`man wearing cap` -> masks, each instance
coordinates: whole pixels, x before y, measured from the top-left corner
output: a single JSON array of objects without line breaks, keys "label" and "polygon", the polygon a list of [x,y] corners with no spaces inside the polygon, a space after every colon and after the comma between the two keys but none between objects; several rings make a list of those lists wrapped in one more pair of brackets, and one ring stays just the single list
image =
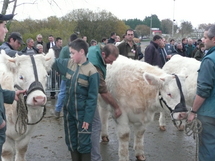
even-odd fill
[{"label": "man wearing cap", "polygon": [[0,46],[0,50],[1,49],[5,50],[6,54],[10,56],[11,57],[15,57],[16,53],[19,55],[20,55],[24,54],[20,51],[18,51],[18,50],[24,42],[23,42],[21,34],[18,32],[12,32],[9,36],[7,40],[8,41],[4,43]]},{"label": "man wearing cap", "polygon": [[[7,103],[12,104],[14,100],[18,100],[18,95],[27,91],[21,90],[23,91],[17,90],[19,91],[11,91],[2,89],[0,84],[0,157],[2,153],[2,147],[5,141],[6,122],[6,118],[5,113],[4,103]],[[6,27],[6,21],[12,19],[14,15],[10,14],[11,15],[4,15],[0,14],[0,42],[3,42],[5,38],[5,36],[8,31]]]}]

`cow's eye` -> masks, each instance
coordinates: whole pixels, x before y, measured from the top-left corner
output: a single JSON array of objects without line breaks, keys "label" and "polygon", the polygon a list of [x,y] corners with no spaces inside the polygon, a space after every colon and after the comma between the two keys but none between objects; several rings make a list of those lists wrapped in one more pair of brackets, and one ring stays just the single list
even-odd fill
[{"label": "cow's eye", "polygon": [[170,93],[166,94],[170,97],[172,97],[172,95]]},{"label": "cow's eye", "polygon": [[22,80],[24,79],[23,76],[18,77]]}]

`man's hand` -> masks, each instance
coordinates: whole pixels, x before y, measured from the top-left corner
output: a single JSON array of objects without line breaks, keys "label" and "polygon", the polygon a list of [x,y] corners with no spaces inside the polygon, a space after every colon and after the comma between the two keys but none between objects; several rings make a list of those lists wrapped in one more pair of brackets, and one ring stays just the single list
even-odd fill
[{"label": "man's hand", "polygon": [[188,115],[187,121],[190,122],[192,122],[196,116],[196,114],[192,112],[191,111]]},{"label": "man's hand", "polygon": [[115,118],[117,118],[121,116],[122,112],[120,108],[118,108],[114,110],[115,116]]},{"label": "man's hand", "polygon": [[82,129],[83,127],[86,131],[88,129],[89,125],[89,123],[85,122],[83,122]]},{"label": "man's hand", "polygon": [[0,129],[4,128],[6,126],[6,122],[3,120],[2,124],[0,125]]},{"label": "man's hand", "polygon": [[19,100],[18,96],[21,94],[27,93],[26,92],[26,90],[19,90],[15,91],[15,100],[18,101]]}]

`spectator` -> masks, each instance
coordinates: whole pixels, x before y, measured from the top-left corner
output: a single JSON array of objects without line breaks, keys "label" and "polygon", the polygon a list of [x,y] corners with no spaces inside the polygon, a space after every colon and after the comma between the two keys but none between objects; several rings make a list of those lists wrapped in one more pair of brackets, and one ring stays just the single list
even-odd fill
[{"label": "spectator", "polygon": [[46,52],[48,52],[48,50],[54,46],[55,46],[54,38],[53,35],[49,35],[48,39],[49,41],[46,45]]},{"label": "spectator", "polygon": [[126,32],[125,41],[121,43],[117,46],[119,50],[120,55],[126,56],[126,57],[134,59],[138,59],[138,53],[137,46],[134,42],[133,40],[134,36],[134,31],[131,29],[130,29],[126,30]]},{"label": "spectator", "polygon": [[157,35],[156,34],[153,38],[153,42],[152,40],[149,45],[146,47],[145,52],[145,62],[155,66],[157,66],[161,68],[162,68],[163,64],[161,58],[158,48],[162,42],[163,41],[161,36]]},{"label": "spectator", "polygon": [[28,54],[37,54],[38,53],[38,49],[34,47],[34,40],[31,38],[27,39],[26,42],[27,46],[22,50],[23,53]]},{"label": "spectator", "polygon": [[205,48],[204,43],[200,43],[199,46],[199,48],[196,52],[194,56],[195,59],[201,61],[204,56],[204,52]]},{"label": "spectator", "polygon": [[101,41],[100,46],[102,48],[107,44],[108,40],[106,37],[103,37]]},{"label": "spectator", "polygon": [[184,53],[186,53],[186,51],[185,44],[186,46],[188,42],[187,38],[183,38],[182,41],[182,48]]},{"label": "spectator", "polygon": [[159,45],[158,49],[160,54],[161,60],[161,66],[158,67],[162,68],[165,63],[170,59],[172,55],[169,54],[168,56],[165,46],[167,44],[165,43],[165,39],[162,39],[161,43],[159,43]]},{"label": "spectator", "polygon": [[188,38],[188,42],[185,46],[185,49],[186,53],[185,51],[186,57],[191,57],[194,55],[192,55],[194,48],[195,50],[195,45],[193,44],[193,40],[190,38]]},{"label": "spectator", "polygon": [[115,32],[112,32],[109,39],[108,38],[108,43],[110,43],[115,44],[116,34]]},{"label": "spectator", "polygon": [[41,34],[38,34],[36,37],[36,41],[34,42],[34,46],[36,49],[37,47],[36,46],[38,45],[36,44],[41,44],[43,47],[43,51],[46,51],[46,46],[44,41],[43,43],[43,38]]},{"label": "spectator", "polygon": [[143,58],[143,54],[141,48],[141,43],[139,38],[133,38],[133,40],[137,47],[138,59],[139,60],[141,60]]},{"label": "spectator", "polygon": [[[66,78],[63,74],[61,78],[60,88],[60,92],[58,93],[58,97],[57,101],[55,105],[55,110],[54,114],[57,119],[60,117],[60,114],[65,102],[66,90]],[[69,47],[67,44],[66,46],[64,46],[60,52],[59,58],[63,59],[67,59],[70,58],[70,54]],[[76,39],[78,38],[76,34],[72,34],[70,37],[69,43],[70,42],[71,42]]]},{"label": "spectator", "polygon": [[175,41],[176,40],[172,39],[171,38],[170,43],[166,43],[165,45],[165,49],[167,53],[167,55],[173,55],[177,53],[176,49],[175,48]]},{"label": "spectator", "polygon": [[90,41],[90,46],[96,46],[97,45],[97,41],[93,39]]},{"label": "spectator", "polygon": [[37,44],[36,47],[38,49],[38,53],[41,54],[46,55],[44,54],[43,45],[41,44]]},{"label": "spectator", "polygon": [[185,51],[184,53],[183,47],[181,43],[177,43],[176,46],[177,55],[178,54],[182,56],[185,56]]},{"label": "spectator", "polygon": [[[51,75],[52,79],[52,83],[50,84],[52,84],[52,88],[53,90],[57,88],[56,85],[56,80],[57,82],[58,87],[60,86],[61,78],[61,76],[57,73],[56,72],[53,68],[51,72],[52,73]],[[59,37],[57,37],[55,43],[55,45],[51,48],[53,49],[55,54],[55,58],[58,58],[61,50],[62,48],[62,39]],[[50,92],[50,97],[51,99],[55,99],[55,96],[56,92]]]},{"label": "spectator", "polygon": [[123,34],[122,37],[122,41],[118,42],[115,43],[115,46],[117,46],[121,43],[125,41],[126,37],[125,39],[126,34]]},{"label": "spectator", "polygon": [[8,41],[4,43],[0,46],[0,50],[1,49],[5,50],[6,54],[10,56],[11,57],[15,57],[16,53],[19,55],[20,55],[24,54],[20,51],[18,51],[18,50],[24,42],[23,42],[21,34],[17,32],[12,32],[9,36],[7,40]]}]

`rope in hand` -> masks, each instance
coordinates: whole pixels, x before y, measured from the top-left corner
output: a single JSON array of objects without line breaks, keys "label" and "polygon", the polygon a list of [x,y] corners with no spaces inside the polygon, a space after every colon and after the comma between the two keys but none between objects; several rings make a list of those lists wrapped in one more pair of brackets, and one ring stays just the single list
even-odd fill
[{"label": "rope in hand", "polygon": [[199,120],[195,117],[193,121],[189,122],[186,123],[185,128],[185,133],[188,137],[189,136],[193,135],[193,137],[196,141],[196,161],[198,161],[198,154],[199,140],[198,136],[202,131],[203,127],[202,129],[202,124],[200,120]]},{"label": "rope in hand", "polygon": [[22,95],[21,93],[19,96],[19,101],[17,101],[17,119],[15,124],[15,128],[16,132],[20,134],[24,134],[25,133],[27,129],[28,115],[27,116],[28,112],[25,102],[23,93]]}]

